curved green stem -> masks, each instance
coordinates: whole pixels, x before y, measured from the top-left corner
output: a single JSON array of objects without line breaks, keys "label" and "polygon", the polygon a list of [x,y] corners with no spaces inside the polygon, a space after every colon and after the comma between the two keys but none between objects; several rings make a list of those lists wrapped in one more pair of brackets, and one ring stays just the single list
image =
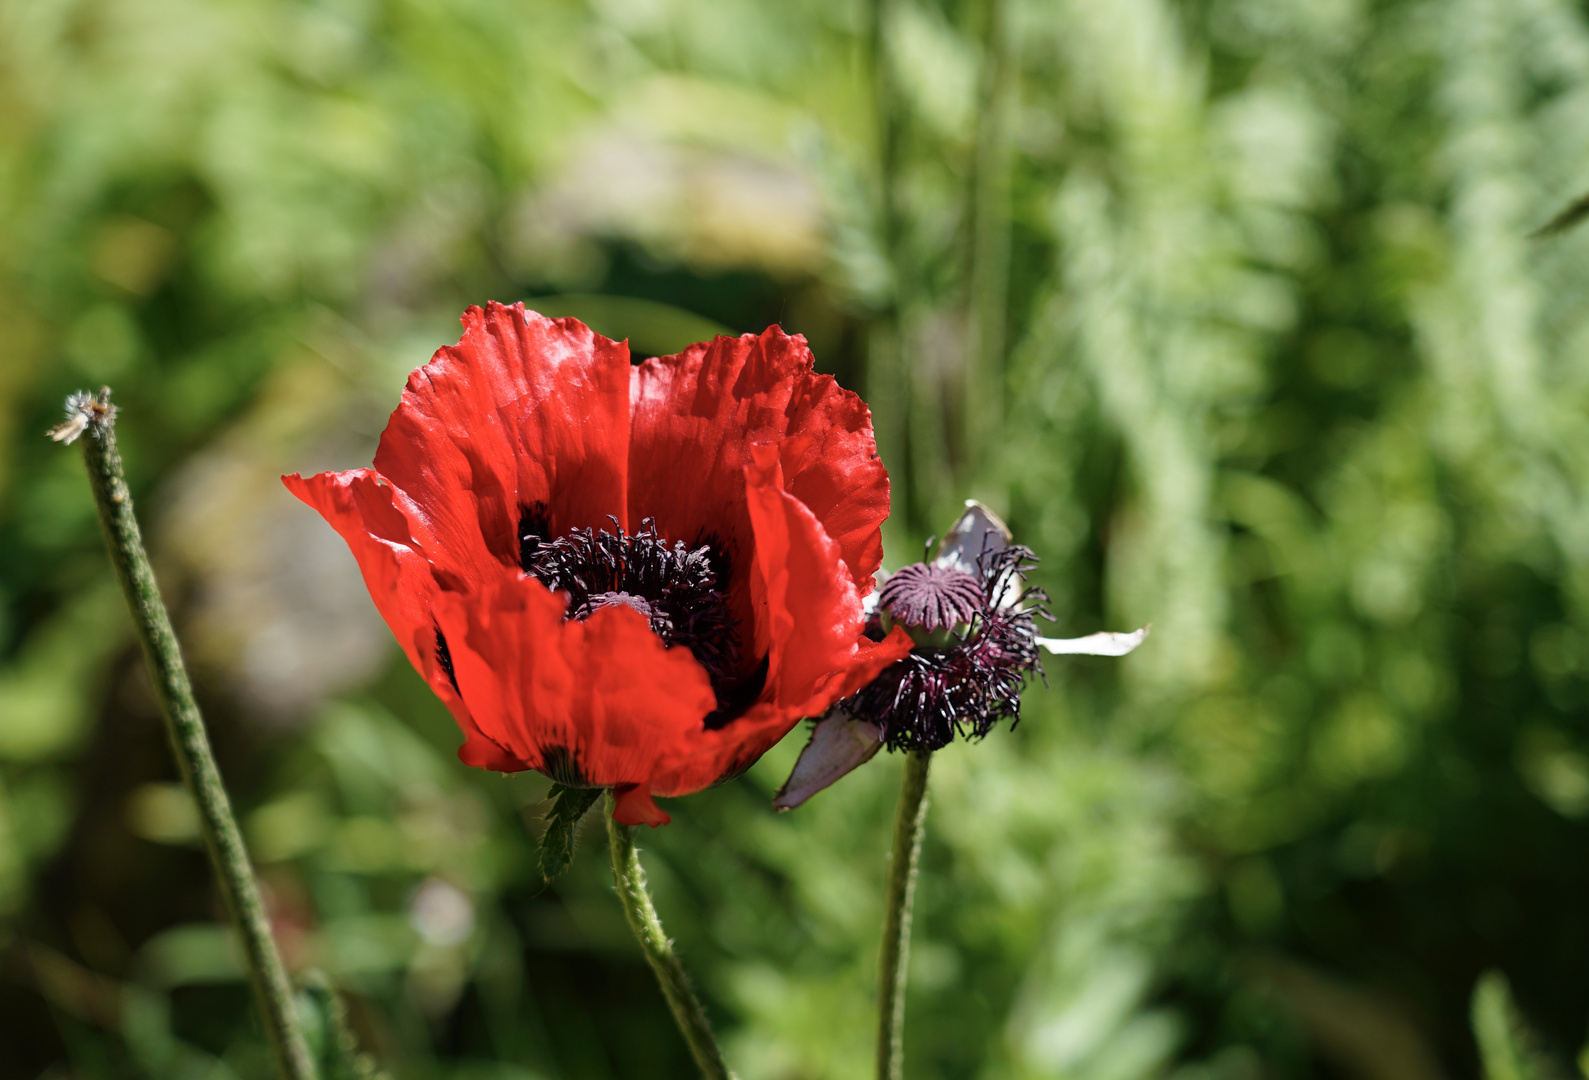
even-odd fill
[{"label": "curved green stem", "polygon": [[925,750],[907,753],[896,812],[885,899],[885,921],[879,969],[879,1023],[877,1049],[877,1080],[901,1080],[903,1073],[903,1029],[905,1010],[905,992],[915,883],[928,803],[927,784],[931,754]]},{"label": "curved green stem", "polygon": [[732,1080],[702,1007],[660,922],[649,894],[634,842],[634,829],[615,821],[616,796],[609,790],[605,799],[610,851],[618,894],[631,929],[657,978],[677,1024],[703,1076],[709,1080]]},{"label": "curved green stem", "polygon": [[178,643],[144,547],[114,437],[113,412],[107,388],[96,398],[81,393],[68,400],[69,421],[53,434],[62,442],[82,436],[84,457],[106,542],[136,626],[182,779],[196,803],[205,848],[215,871],[228,912],[241,934],[251,985],[280,1074],[288,1080],[315,1080],[316,1073],[296,1012],[292,989],[275,943],[241,835],[188,680]]}]

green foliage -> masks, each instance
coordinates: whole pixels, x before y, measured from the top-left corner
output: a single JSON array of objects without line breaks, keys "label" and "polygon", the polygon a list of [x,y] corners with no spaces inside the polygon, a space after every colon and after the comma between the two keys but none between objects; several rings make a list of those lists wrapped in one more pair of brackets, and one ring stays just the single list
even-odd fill
[{"label": "green foliage", "polygon": [[1537,1035],[1531,1031],[1516,1009],[1507,980],[1500,972],[1485,972],[1475,986],[1472,1001],[1472,1025],[1482,1061],[1485,1080],[1550,1080],[1563,1074],[1554,1068],[1539,1049]]},{"label": "green foliage", "polygon": [[[547,782],[463,769],[452,722],[392,650],[334,536],[280,490],[279,473],[363,464],[406,373],[452,336],[465,303],[529,297],[651,351],[779,320],[873,406],[896,497],[885,540],[897,565],[973,495],[998,510],[1041,557],[1062,634],[1154,623],[1154,638],[1125,662],[1056,658],[1017,730],[939,755],[919,893],[906,1049],[913,1071],[945,1078],[1388,1075],[1408,1060],[1459,1077],[1474,1055],[1469,996],[1482,971],[1505,968],[1545,1046],[1581,1046],[1589,1000],[1581,899],[1589,885],[1589,492],[1588,232],[1530,239],[1589,179],[1589,19],[1563,0],[892,0],[880,5],[888,123],[876,124],[867,4],[701,0],[238,0],[0,0],[0,797],[0,941],[69,963],[0,990],[0,1040],[31,1075],[259,1077],[266,1068],[109,581],[77,460],[42,438],[67,391],[112,381],[130,478],[294,965],[326,969],[365,1048],[402,1077],[689,1076],[689,1063],[623,927],[601,859],[580,851],[543,894],[533,837]],[[887,828],[899,764],[885,755],[787,817],[766,812],[799,738],[729,785],[668,804],[676,823],[643,837],[658,905],[746,1079],[865,1076]]]},{"label": "green foliage", "polygon": [[574,854],[576,831],[580,822],[590,808],[602,795],[602,790],[594,788],[572,788],[554,782],[547,795],[551,804],[544,816],[546,826],[539,843],[539,868],[544,882],[551,883],[566,869]]},{"label": "green foliage", "polygon": [[306,1032],[321,1080],[388,1080],[387,1075],[379,1070],[369,1055],[360,1053],[354,1036],[349,1028],[346,1007],[322,972],[310,972],[302,980],[303,985],[299,996]]}]

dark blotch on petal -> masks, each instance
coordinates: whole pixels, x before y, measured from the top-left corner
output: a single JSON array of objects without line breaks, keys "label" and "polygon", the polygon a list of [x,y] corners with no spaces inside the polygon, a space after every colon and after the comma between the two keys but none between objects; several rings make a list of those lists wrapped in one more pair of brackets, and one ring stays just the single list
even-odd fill
[{"label": "dark blotch on petal", "polygon": [[542,763],[539,770],[557,783],[573,788],[585,788],[602,786],[591,783],[573,751],[563,745],[550,745],[541,747]]},{"label": "dark blotch on petal", "polygon": [[435,627],[435,654],[437,662],[441,665],[455,692],[461,697],[461,692],[455,674],[454,667],[446,639],[440,628]]},{"label": "dark blotch on petal", "polygon": [[699,549],[704,547],[707,551],[707,557],[718,582],[727,583],[733,579],[734,554],[715,532],[702,532],[697,537],[691,549]]},{"label": "dark blotch on petal", "polygon": [[712,783],[711,787],[716,787],[731,781],[744,774],[759,759],[760,755],[751,751],[749,747],[743,747],[730,763],[723,773]]},{"label": "dark blotch on petal", "polygon": [[760,662],[747,678],[736,685],[716,689],[719,707],[704,718],[704,725],[709,730],[717,730],[743,715],[758,699],[765,686],[770,668],[770,656],[764,655]]},{"label": "dark blotch on petal", "polygon": [[543,501],[530,506],[521,506],[517,533],[519,540],[519,555],[521,569],[527,573],[531,571],[531,565],[550,531],[550,525],[547,513],[547,506]]}]

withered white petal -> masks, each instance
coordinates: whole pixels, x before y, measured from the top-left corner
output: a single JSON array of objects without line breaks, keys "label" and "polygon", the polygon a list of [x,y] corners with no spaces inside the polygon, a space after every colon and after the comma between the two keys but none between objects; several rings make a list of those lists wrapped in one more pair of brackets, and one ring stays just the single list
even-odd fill
[{"label": "withered white petal", "polygon": [[967,499],[965,511],[940,542],[934,561],[980,577],[979,556],[1008,547],[1013,543],[1013,535],[1003,521],[979,501]]},{"label": "withered white petal", "polygon": [[876,614],[879,604],[879,599],[882,588],[890,576],[887,571],[880,568],[873,575],[874,589],[862,599],[863,612],[868,617]]},{"label": "withered white petal", "polygon": [[818,721],[789,778],[779,790],[773,803],[774,809],[782,811],[794,808],[875,756],[882,745],[881,729],[867,721],[854,719],[834,709]]},{"label": "withered white petal", "polygon": [[1035,639],[1038,645],[1054,654],[1080,654],[1110,656],[1123,656],[1134,650],[1148,637],[1150,627],[1145,626],[1131,633],[1101,632],[1074,639],[1064,639],[1040,637]]}]

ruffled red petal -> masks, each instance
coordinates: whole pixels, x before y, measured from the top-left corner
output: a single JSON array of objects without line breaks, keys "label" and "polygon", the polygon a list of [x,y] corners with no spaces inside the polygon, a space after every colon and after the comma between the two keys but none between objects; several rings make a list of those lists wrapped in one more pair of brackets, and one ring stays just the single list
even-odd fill
[{"label": "ruffled red petal", "polygon": [[853,661],[866,624],[859,592],[849,576],[838,541],[827,534],[812,509],[788,490],[782,463],[784,446],[752,446],[751,463],[744,468],[745,497],[756,539],[752,592],[761,611],[757,620],[758,652],[764,651],[761,636],[766,633],[765,650],[771,659],[769,679],[762,699],[783,706],[802,706],[820,695],[819,684],[843,677]]},{"label": "ruffled red petal", "polygon": [[637,785],[626,785],[615,789],[616,799],[613,815],[614,819],[626,825],[649,825],[654,827],[667,824],[671,821],[670,815],[660,809],[651,795],[644,787]]},{"label": "ruffled red petal", "polygon": [[[860,602],[881,560],[880,524],[888,513],[888,478],[876,455],[869,413],[862,401],[814,371],[805,341],[778,330],[715,341],[631,369],[627,349],[577,324],[494,304],[466,312],[464,337],[414,373],[380,443],[375,469],[283,480],[348,539],[379,609],[412,662],[452,710],[467,738],[459,756],[467,763],[506,771],[531,767],[570,783],[614,787],[619,820],[632,824],[666,822],[653,797],[695,792],[747,767],[804,716],[816,715],[910,650],[910,639],[898,631],[880,644],[863,638]],[[734,564],[730,589],[749,664],[767,658],[766,685],[747,713],[711,731],[703,720],[718,705],[706,673],[685,648],[667,649],[641,615],[619,604],[581,621],[565,621],[565,599],[519,571],[519,522],[524,510],[541,512],[552,535],[616,518],[626,528],[655,516],[661,535],[686,542],[715,539]],[[437,657],[437,634],[446,635],[451,676]]]},{"label": "ruffled red petal", "polygon": [[[423,510],[428,527],[448,553],[487,550],[496,561],[517,567],[520,508],[544,506],[554,535],[573,527],[604,526],[609,514],[625,525],[631,367],[627,345],[608,340],[571,318],[552,320],[516,305],[490,304],[484,310],[472,306],[463,315],[464,334],[457,345],[442,348],[412,375],[380,441],[374,468]],[[478,571],[478,557],[464,560],[457,569],[465,574]]]},{"label": "ruffled red petal", "polygon": [[648,360],[635,371],[629,467],[629,512],[632,520],[655,515],[661,534],[690,541],[700,534],[712,534],[732,553],[749,554],[752,528],[743,501],[743,472],[751,444],[780,444],[786,489],[809,509],[835,543],[854,584],[864,597],[882,558],[880,527],[890,508],[887,472],[878,458],[869,410],[858,396],[839,387],[831,376],[816,374],[805,339],[772,326],[759,335],[721,337],[672,356]]},{"label": "ruffled red petal", "polygon": [[679,795],[699,790],[749,766],[805,717],[819,715],[836,701],[865,685],[885,667],[909,652],[913,642],[898,628],[879,644],[864,637],[860,598],[837,541],[827,535],[811,509],[784,488],[781,446],[750,447],[751,463],[741,471],[747,508],[754,532],[754,565],[749,572],[757,655],[769,656],[768,681],[758,701],[744,715],[718,730],[703,730],[675,748],[659,766],[651,790],[658,795]]},{"label": "ruffled red petal", "polygon": [[609,787],[636,785],[649,791],[657,760],[702,727],[702,719],[717,703],[707,675],[686,648],[667,649],[643,616],[621,604],[602,609],[585,620],[564,621],[565,600],[534,579],[522,576],[467,595],[443,591],[435,597],[434,614],[447,639],[460,692],[496,742],[521,762],[567,784]]},{"label": "ruffled red petal", "polygon": [[375,605],[411,663],[447,706],[467,738],[459,757],[469,764],[506,772],[527,768],[483,734],[437,658],[437,627],[430,612],[438,589],[427,552],[416,533],[425,535],[417,525],[414,508],[372,470],[362,469],[337,473],[324,473],[307,478],[294,474],[282,478],[287,489],[321,514],[346,541],[360,569]]}]

